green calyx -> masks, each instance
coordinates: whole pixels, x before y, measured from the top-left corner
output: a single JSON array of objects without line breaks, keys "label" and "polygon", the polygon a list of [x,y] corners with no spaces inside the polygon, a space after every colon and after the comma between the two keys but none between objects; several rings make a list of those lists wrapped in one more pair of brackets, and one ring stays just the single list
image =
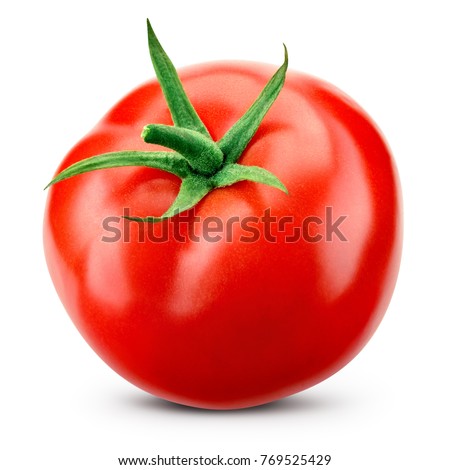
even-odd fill
[{"label": "green calyx", "polygon": [[190,102],[184,90],[175,68],[159,42],[147,19],[149,49],[155,71],[173,119],[174,126],[151,124],[144,127],[141,136],[145,142],[164,146],[173,151],[163,152],[125,151],[102,154],[85,159],[70,166],[58,174],[46,187],[80,174],[96,170],[126,166],[144,166],[163,170],[178,176],[182,181],[179,193],[170,208],[160,217],[128,217],[128,219],[145,222],[158,222],[192,208],[214,189],[229,186],[241,181],[250,181],[269,185],[287,193],[287,189],[275,175],[260,167],[243,165],[236,163],[256,132],[262,120],[279,94],[283,86],[288,65],[288,57],[286,47],[284,63],[275,73],[252,105],[247,111],[217,143],[213,141],[208,131]]}]

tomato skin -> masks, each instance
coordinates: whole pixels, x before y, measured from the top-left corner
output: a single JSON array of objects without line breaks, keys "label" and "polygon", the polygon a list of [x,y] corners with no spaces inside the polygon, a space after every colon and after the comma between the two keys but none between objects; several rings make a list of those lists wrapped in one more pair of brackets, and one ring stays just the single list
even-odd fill
[{"label": "tomato skin", "polygon": [[[127,207],[134,216],[163,214],[177,195],[180,181],[175,177],[162,171],[140,167],[108,169],[80,175],[50,187],[44,222],[44,245],[49,270],[58,293],[73,322],[90,345],[115,371],[137,386],[157,396],[191,406],[216,409],[240,408],[262,404],[306,389],[332,375],[352,359],[369,340],[384,315],[392,294],[400,264],[402,229],[400,187],[395,165],[382,136],[365,112],[340,90],[316,78],[289,71],[284,88],[241,158],[240,164],[261,166],[275,174],[288,187],[289,195],[261,184],[245,182],[211,192],[189,215],[201,221],[213,216],[227,222],[231,217],[262,217],[267,208],[276,219],[289,215],[298,227],[306,217],[326,218],[327,207],[332,209],[334,219],[345,215],[341,228],[347,242],[333,235],[330,241],[286,243],[281,229],[273,226],[276,242],[263,238],[250,244],[237,241],[242,229],[233,225],[233,241],[211,242],[202,237],[200,222],[193,229],[201,241],[179,242],[170,227],[167,243],[139,242],[139,223],[130,223],[130,241],[105,242],[104,219],[122,215]],[[179,71],[187,94],[214,140],[218,140],[245,112],[273,73],[272,66],[235,62],[205,64]],[[140,137],[141,129],[149,123],[173,124],[156,80],[140,86],[117,104],[86,137],[69,152],[58,170],[90,156],[118,150],[158,150],[162,147],[144,143]],[[326,224],[314,224],[311,231],[326,237]],[[116,224],[124,231],[125,219]]]}]

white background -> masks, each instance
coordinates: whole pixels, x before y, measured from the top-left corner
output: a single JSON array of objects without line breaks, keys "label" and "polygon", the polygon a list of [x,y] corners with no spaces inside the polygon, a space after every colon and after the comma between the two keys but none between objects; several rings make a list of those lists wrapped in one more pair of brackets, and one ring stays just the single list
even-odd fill
[{"label": "white background", "polygon": [[[168,1],[81,0],[68,2],[26,0],[2,3],[0,14],[1,80],[0,94],[1,132],[1,305],[0,333],[1,363],[0,467],[7,469],[118,469],[117,456],[215,455],[256,457],[260,454],[330,453],[333,459],[328,469],[449,469],[447,446],[449,438],[449,244],[450,74],[448,66],[450,39],[446,1],[290,1],[286,0]],[[169,404],[145,394],[116,375],[91,351],[74,328],[59,301],[46,270],[41,235],[45,194],[42,189],[66,152],[124,94],[154,74],[147,53],[145,21],[148,15],[176,66],[220,59],[247,59],[280,64],[283,41],[290,47],[290,67],[319,76],[344,89],[369,112],[384,132],[396,158],[403,185],[405,212],[405,239],[403,263],[395,295],[383,323],[364,351],[340,373],[306,392],[264,407],[234,412],[201,411]]]}]

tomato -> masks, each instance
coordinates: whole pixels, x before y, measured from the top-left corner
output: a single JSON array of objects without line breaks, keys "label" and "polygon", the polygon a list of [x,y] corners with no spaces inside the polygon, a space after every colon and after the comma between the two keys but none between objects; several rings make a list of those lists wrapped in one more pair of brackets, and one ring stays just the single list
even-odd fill
[{"label": "tomato", "polygon": [[[126,217],[164,214],[180,191],[180,178],[160,169],[135,166],[112,168],[80,174],[50,187],[44,221],[44,244],[48,267],[60,298],[76,327],[94,350],[110,367],[135,385],[159,397],[190,406],[217,409],[242,408],[261,404],[302,391],[329,377],[354,358],[376,330],[386,310],[395,285],[401,254],[401,195],[395,164],[385,141],[371,119],[352,99],[325,81],[289,70],[284,86],[239,160],[241,165],[261,167],[275,175],[287,187],[288,195],[268,185],[245,181],[211,191],[192,208],[154,224]],[[223,62],[192,66],[178,72],[193,107],[216,143],[248,109],[275,71],[272,66],[253,63]],[[138,87],[112,108],[93,130],[76,145],[63,160],[58,171],[94,155],[129,150],[160,151],[162,146],[144,142],[139,134],[148,123],[174,124],[159,84],[154,79]]]}]

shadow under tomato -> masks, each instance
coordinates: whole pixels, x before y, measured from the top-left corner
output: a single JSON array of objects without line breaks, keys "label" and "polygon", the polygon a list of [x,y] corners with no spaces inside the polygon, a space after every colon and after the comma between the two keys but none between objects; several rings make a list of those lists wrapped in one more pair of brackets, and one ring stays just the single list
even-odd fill
[{"label": "shadow under tomato", "polygon": [[131,406],[141,410],[156,411],[174,414],[209,415],[219,414],[224,416],[229,414],[236,415],[251,415],[262,414],[266,415],[275,414],[290,414],[294,412],[300,413],[314,411],[322,411],[345,406],[347,400],[343,400],[342,397],[325,395],[322,393],[313,395],[304,393],[292,396],[265,404],[248,408],[229,410],[222,410],[206,409],[191,407],[171,402],[146,394],[136,394],[131,397],[129,395],[126,399]]}]

